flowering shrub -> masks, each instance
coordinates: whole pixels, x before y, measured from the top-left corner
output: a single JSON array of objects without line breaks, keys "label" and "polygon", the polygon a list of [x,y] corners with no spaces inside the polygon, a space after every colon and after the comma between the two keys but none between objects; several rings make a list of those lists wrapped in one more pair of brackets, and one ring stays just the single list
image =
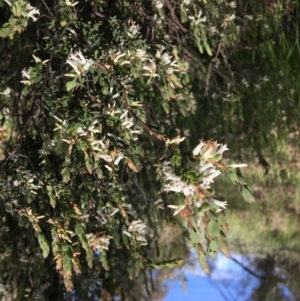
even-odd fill
[{"label": "flowering shrub", "polygon": [[[251,102],[242,93],[258,93],[271,82],[271,75],[248,76],[248,69],[236,70],[230,58],[242,42],[241,33],[264,21],[262,14],[252,14],[252,3],[247,9],[237,8],[236,1],[170,1],[166,0],[128,1],[93,0],[89,1],[50,1],[0,0],[1,13],[0,48],[5,55],[0,67],[4,75],[0,82],[1,128],[1,168],[0,181],[3,219],[1,227],[18,230],[18,246],[28,246],[22,253],[20,261],[25,264],[24,270],[29,271],[33,253],[40,269],[59,271],[67,291],[72,291],[80,273],[101,270],[103,279],[120,270],[130,278],[137,276],[141,270],[174,266],[181,263],[183,259],[165,258],[157,261],[153,254],[163,222],[180,224],[197,253],[203,269],[208,272],[207,256],[214,258],[219,249],[229,256],[226,238],[227,225],[224,211],[230,204],[230,200],[221,200],[212,185],[218,176],[228,176],[247,202],[254,202],[253,193],[245,180],[235,170],[247,165],[223,163],[222,156],[228,145],[211,140],[201,140],[195,148],[188,146],[201,137],[203,128],[208,128],[219,136],[227,129],[239,142],[245,133],[254,141],[256,150],[260,155],[261,147],[256,123],[260,120],[249,108]],[[268,112],[276,109],[273,103],[258,102],[256,97],[253,102]],[[44,283],[53,283],[49,273],[43,272]],[[186,121],[198,117],[197,128]],[[122,279],[114,275],[116,286],[121,285]],[[34,287],[30,284],[24,284],[23,292]],[[283,83],[276,87],[283,93]],[[284,109],[279,117],[286,118]],[[43,280],[36,276],[36,284]],[[16,268],[16,280],[20,276]],[[213,112],[208,109],[218,107]],[[116,289],[114,294],[122,294]]]}]

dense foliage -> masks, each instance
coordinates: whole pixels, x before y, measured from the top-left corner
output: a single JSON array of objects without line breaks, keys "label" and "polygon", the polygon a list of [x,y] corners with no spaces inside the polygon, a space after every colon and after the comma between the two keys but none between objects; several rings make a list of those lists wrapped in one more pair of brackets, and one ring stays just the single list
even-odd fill
[{"label": "dense foliage", "polygon": [[[297,127],[296,117],[299,112],[298,92],[290,82],[298,82],[298,75],[284,69],[276,53],[280,47],[287,51],[286,60],[295,60],[297,54],[287,46],[296,42],[292,33],[297,25],[293,18],[298,9],[297,4],[288,1],[287,8],[279,1],[271,5],[253,1],[246,4],[219,0],[209,1],[100,1],[15,1],[1,0],[0,50],[4,55],[0,63],[1,153],[0,195],[1,199],[1,293],[16,299],[63,299],[67,289],[79,300],[92,300],[96,297],[110,300],[117,296],[124,299],[135,299],[128,291],[132,284],[129,280],[142,272],[146,290],[157,274],[147,271],[181,264],[183,259],[172,258],[172,252],[164,251],[168,244],[181,244],[173,241],[161,241],[162,230],[172,224],[172,233],[187,238],[198,253],[201,266],[208,271],[207,256],[214,258],[218,249],[229,255],[226,237],[227,225],[224,211],[228,202],[219,200],[211,184],[221,174],[229,177],[247,202],[255,201],[251,190],[238,169],[245,164],[231,164],[220,161],[229,141],[237,151],[236,159],[243,160],[243,147],[253,147],[262,165],[268,170],[269,166],[262,153],[267,145],[274,145]],[[182,258],[189,248],[182,242]],[[270,85],[272,91],[267,95],[264,88]],[[210,138],[217,138],[224,143],[218,143]],[[269,141],[270,131],[274,137]],[[261,67],[265,74],[258,73]]]}]

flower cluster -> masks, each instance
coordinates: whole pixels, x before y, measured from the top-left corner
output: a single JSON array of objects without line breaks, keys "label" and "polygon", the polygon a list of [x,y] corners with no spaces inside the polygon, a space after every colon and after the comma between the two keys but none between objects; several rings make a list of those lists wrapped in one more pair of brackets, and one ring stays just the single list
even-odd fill
[{"label": "flower cluster", "polygon": [[128,231],[124,230],[123,233],[129,237],[132,237],[132,234],[138,242],[142,245],[147,245],[147,242],[145,237],[146,231],[146,225],[140,220],[136,220],[131,222],[128,228]]},{"label": "flower cluster", "polygon": [[[215,141],[202,141],[195,147],[191,153],[187,158],[186,168],[182,171],[180,175],[175,174],[171,166],[170,162],[164,162],[162,169],[163,177],[165,182],[164,191],[168,192],[171,191],[178,193],[182,193],[185,197],[185,204],[178,205],[169,205],[169,207],[175,210],[174,215],[178,214],[181,211],[186,208],[186,204],[195,206],[199,209],[205,201],[211,206],[215,205],[219,207],[219,210],[226,209],[227,203],[228,202],[216,200],[213,195],[211,185],[214,181],[214,179],[220,175],[222,168],[230,169],[247,166],[244,164],[234,164],[227,166],[218,163],[221,159],[224,151],[228,150],[226,144],[220,144]],[[185,176],[186,170],[194,172],[196,179],[196,183],[184,180]]]},{"label": "flower cluster", "polygon": [[[89,67],[93,65],[94,64],[93,60],[90,59],[86,59],[83,55],[81,51],[78,51],[74,53],[70,53],[67,63],[73,68],[77,75],[81,75],[82,74],[89,69]],[[69,76],[74,77],[74,75],[72,74],[66,74],[66,76]]]}]

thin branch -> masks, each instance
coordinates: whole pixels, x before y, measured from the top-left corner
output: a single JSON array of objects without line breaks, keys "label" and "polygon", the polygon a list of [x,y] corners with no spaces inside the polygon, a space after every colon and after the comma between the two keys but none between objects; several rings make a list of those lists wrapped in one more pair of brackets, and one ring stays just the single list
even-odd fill
[{"label": "thin branch", "polygon": [[54,18],[54,15],[53,14],[47,5],[44,0],[41,0],[44,5],[48,11],[51,17]]},{"label": "thin branch", "polygon": [[262,276],[256,273],[243,264],[239,261],[233,257],[229,258],[240,266],[246,271],[253,276],[259,279],[264,280],[265,280],[265,277]]}]

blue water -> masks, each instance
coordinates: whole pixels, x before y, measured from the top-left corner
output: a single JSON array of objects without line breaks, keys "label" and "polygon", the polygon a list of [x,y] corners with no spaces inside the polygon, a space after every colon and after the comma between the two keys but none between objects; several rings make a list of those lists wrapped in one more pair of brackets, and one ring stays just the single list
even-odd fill
[{"label": "blue water", "polygon": [[[227,300],[238,301],[249,300],[252,290],[258,285],[258,281],[256,277],[252,276],[248,273],[239,265],[233,261],[227,258],[223,255],[219,254],[215,261],[209,262],[212,267],[212,271],[209,276],[204,273],[198,263],[193,267],[184,266],[180,272],[187,281],[185,289],[182,289],[180,281],[168,281],[167,286],[169,290],[163,301],[229,301]],[[232,254],[237,260],[245,265],[249,262],[249,257],[244,256],[237,254]],[[286,293],[289,294],[288,288],[285,288]]]}]

